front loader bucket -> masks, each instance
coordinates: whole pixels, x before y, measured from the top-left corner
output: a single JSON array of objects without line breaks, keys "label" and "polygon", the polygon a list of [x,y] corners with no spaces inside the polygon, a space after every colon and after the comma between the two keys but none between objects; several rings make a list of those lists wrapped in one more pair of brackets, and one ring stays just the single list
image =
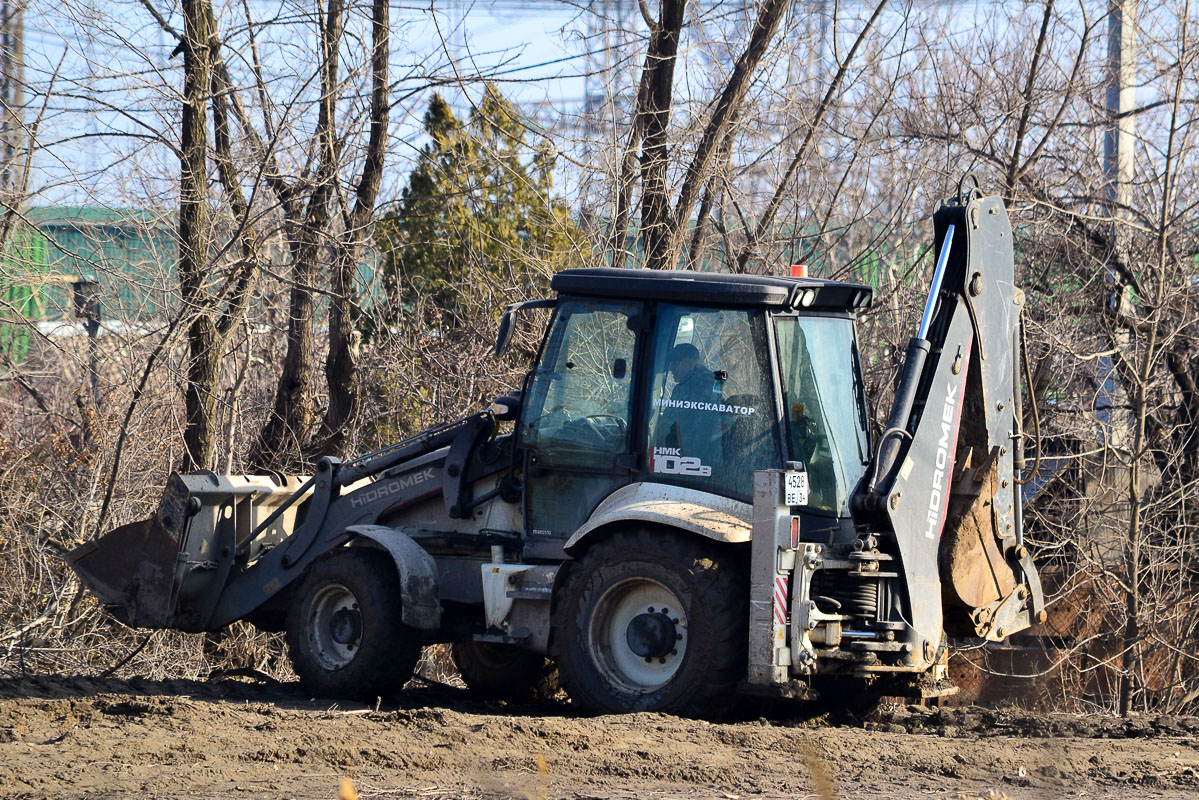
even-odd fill
[{"label": "front loader bucket", "polygon": [[215,608],[231,576],[287,537],[302,520],[311,491],[304,476],[229,476],[206,472],[183,475],[173,473],[164,491],[157,513],[151,518],[122,526],[69,552],[66,558],[82,581],[118,619],[134,628],[175,628],[187,631],[207,631]]},{"label": "front loader bucket", "polygon": [[119,621],[133,627],[159,628],[167,626],[172,608],[171,596],[174,582],[178,543],[156,515],[151,518],[119,527],[99,539],[88,542],[70,552],[66,559],[83,582]]}]

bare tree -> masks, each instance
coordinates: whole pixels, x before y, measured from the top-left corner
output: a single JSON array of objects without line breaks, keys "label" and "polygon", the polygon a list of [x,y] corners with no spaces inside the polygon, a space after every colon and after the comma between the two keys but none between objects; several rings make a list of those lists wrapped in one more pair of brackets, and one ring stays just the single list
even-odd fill
[{"label": "bare tree", "polygon": [[373,0],[372,13],[371,95],[369,117],[369,137],[352,207],[343,216],[343,232],[337,241],[331,286],[330,343],[325,373],[329,394],[329,406],[318,433],[316,451],[337,453],[349,429],[357,425],[362,406],[359,360],[360,335],[356,325],[359,316],[354,282],[359,263],[367,247],[384,169],[389,111],[389,25],[387,0]]}]

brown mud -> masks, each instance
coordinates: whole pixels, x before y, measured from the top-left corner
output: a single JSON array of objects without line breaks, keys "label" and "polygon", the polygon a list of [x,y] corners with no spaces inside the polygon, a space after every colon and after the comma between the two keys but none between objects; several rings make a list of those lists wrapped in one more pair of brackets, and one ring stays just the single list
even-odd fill
[{"label": "brown mud", "polygon": [[926,709],[896,705],[865,719],[831,718],[797,704],[750,707],[733,720],[715,723],[651,714],[589,718],[573,716],[566,702],[517,707],[478,702],[462,691],[428,683],[408,690],[395,703],[363,706],[310,699],[296,685],[228,679],[213,682],[118,680],[46,676],[0,681],[0,798],[336,798],[341,778],[354,780],[359,796],[437,800],[774,800],[784,798],[1059,798],[1191,798],[1199,796],[1199,717],[1146,716],[1123,720],[1101,715],[1036,714],[973,708]]}]

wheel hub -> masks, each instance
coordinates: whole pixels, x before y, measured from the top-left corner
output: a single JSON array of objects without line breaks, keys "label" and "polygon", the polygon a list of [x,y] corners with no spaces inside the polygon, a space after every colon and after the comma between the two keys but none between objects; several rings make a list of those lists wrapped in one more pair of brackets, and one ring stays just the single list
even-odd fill
[{"label": "wheel hub", "polygon": [[597,600],[587,623],[588,650],[597,669],[609,684],[628,694],[643,694],[656,691],[670,682],[681,667],[687,652],[689,622],[684,604],[678,595],[664,584],[649,577],[632,576],[607,587]]},{"label": "wheel hub", "polygon": [[626,630],[626,642],[633,653],[643,658],[660,658],[670,653],[677,641],[677,631],[671,619],[662,613],[647,613],[636,615],[630,622]]},{"label": "wheel hub", "polygon": [[361,614],[356,610],[344,608],[340,608],[333,613],[330,622],[330,634],[333,640],[339,644],[346,645],[354,643],[361,637]]},{"label": "wheel hub", "polygon": [[330,582],[315,592],[306,609],[306,633],[313,656],[320,664],[322,668],[330,671],[345,668],[354,660],[360,648],[362,640],[362,617],[356,595],[347,586],[334,582]]}]

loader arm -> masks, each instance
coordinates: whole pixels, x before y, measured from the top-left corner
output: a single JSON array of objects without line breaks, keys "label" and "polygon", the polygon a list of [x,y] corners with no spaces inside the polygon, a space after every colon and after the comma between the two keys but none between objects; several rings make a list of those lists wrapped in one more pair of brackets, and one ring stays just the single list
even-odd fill
[{"label": "loader arm", "polygon": [[909,621],[921,640],[916,652],[935,650],[942,632],[999,640],[1044,618],[1044,601],[1035,567],[1024,545],[1016,459],[1020,437],[1017,358],[1023,294],[1014,284],[1012,229],[1000,197],[981,197],[976,191],[948,202],[934,215],[937,267],[921,328],[910,342],[889,422],[852,505],[855,523],[893,535],[907,597]]},{"label": "loader arm", "polygon": [[192,632],[217,630],[260,609],[291,585],[316,558],[353,537],[355,526],[373,526],[386,515],[441,493],[449,518],[469,516],[473,508],[500,490],[475,498],[471,483],[508,466],[501,458],[482,466],[473,461],[481,443],[495,432],[494,416],[488,410],[430,429],[411,438],[344,463],[332,457],[319,460],[314,476],[228,476],[207,472],[171,476],[154,517],[124,525],[67,553],[67,560],[85,584],[116,617],[132,627],[171,628]]}]

